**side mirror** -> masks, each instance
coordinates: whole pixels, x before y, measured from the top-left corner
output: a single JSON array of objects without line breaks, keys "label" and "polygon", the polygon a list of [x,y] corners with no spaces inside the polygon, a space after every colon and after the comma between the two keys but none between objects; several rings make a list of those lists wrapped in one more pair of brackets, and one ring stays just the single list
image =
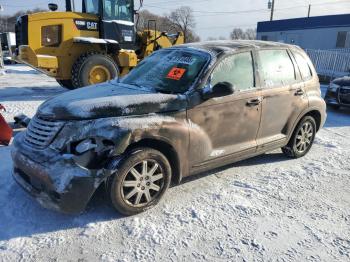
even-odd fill
[{"label": "side mirror", "polygon": [[204,89],[202,94],[202,98],[206,100],[209,99],[217,97],[222,97],[226,96],[231,95],[234,93],[234,87],[231,83],[227,82],[220,82],[218,83],[211,88],[213,89],[209,90],[210,91]]},{"label": "side mirror", "polygon": [[53,11],[57,11],[58,7],[58,5],[54,3],[49,3],[48,6],[49,10],[55,12]]}]

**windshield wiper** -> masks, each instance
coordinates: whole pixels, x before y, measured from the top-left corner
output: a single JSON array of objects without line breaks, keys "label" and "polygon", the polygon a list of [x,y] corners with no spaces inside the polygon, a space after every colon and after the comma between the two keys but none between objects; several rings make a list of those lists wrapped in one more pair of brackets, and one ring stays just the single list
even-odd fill
[{"label": "windshield wiper", "polygon": [[152,90],[152,88],[145,86],[139,84],[135,82],[130,82],[132,83],[123,83],[125,84],[136,87],[137,88],[138,88],[142,89],[146,91],[147,89],[147,91]]},{"label": "windshield wiper", "polygon": [[140,88],[147,89],[152,89],[158,92],[168,94],[172,94],[175,92],[168,90],[167,90],[160,88],[151,88],[144,86],[141,85],[137,83],[133,82],[129,83],[128,84],[128,85],[132,85]]},{"label": "windshield wiper", "polygon": [[160,88],[153,88],[158,92],[168,94],[174,94],[174,92],[169,90],[165,90]]},{"label": "windshield wiper", "polygon": [[131,83],[127,83],[127,84],[136,86],[137,87],[141,88],[145,88],[145,87],[137,83],[133,82]]}]

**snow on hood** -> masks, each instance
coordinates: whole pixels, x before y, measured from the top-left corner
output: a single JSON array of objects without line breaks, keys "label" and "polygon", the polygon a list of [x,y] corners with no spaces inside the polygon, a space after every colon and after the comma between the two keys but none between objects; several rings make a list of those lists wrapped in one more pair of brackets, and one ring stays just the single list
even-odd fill
[{"label": "snow on hood", "polygon": [[184,95],[167,94],[159,93],[151,89],[137,87],[120,83],[116,83],[116,81],[112,81],[105,83],[87,87],[68,92],[52,98],[48,100],[39,107],[38,114],[52,119],[63,120],[70,120],[91,119],[123,116],[165,112],[178,110],[186,108],[186,99]]}]

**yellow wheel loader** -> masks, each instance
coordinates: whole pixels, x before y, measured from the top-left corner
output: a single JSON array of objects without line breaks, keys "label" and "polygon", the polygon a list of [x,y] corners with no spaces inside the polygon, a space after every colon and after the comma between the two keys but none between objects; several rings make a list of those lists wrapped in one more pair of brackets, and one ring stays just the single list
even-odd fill
[{"label": "yellow wheel loader", "polygon": [[[66,12],[57,12],[58,6],[54,4],[49,4],[50,12],[36,13],[19,17],[16,23],[16,39],[17,47],[15,57],[17,61],[24,63],[56,79],[62,86],[71,89],[104,82],[127,73],[138,64],[138,62],[158,49],[170,47],[185,42],[182,32],[172,35],[156,31],[155,21],[149,21],[147,30],[136,32],[135,19],[137,12],[134,8],[134,0],[82,0],[82,12],[74,12],[74,0],[66,0]],[[150,30],[150,25],[154,25],[154,29]],[[143,0],[140,0],[141,8]]]}]

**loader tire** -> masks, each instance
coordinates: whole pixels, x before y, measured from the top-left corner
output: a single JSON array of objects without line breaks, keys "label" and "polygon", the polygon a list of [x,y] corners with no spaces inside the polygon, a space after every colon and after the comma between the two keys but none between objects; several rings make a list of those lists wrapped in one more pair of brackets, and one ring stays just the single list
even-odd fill
[{"label": "loader tire", "polygon": [[75,88],[71,80],[56,80],[60,85],[61,86],[68,89],[72,90],[75,89]]},{"label": "loader tire", "polygon": [[88,52],[88,53],[81,55],[73,65],[72,70],[72,82],[75,88],[79,88],[91,85],[102,83],[107,81],[113,79],[119,75],[118,67],[113,58],[106,54],[95,52]]}]

